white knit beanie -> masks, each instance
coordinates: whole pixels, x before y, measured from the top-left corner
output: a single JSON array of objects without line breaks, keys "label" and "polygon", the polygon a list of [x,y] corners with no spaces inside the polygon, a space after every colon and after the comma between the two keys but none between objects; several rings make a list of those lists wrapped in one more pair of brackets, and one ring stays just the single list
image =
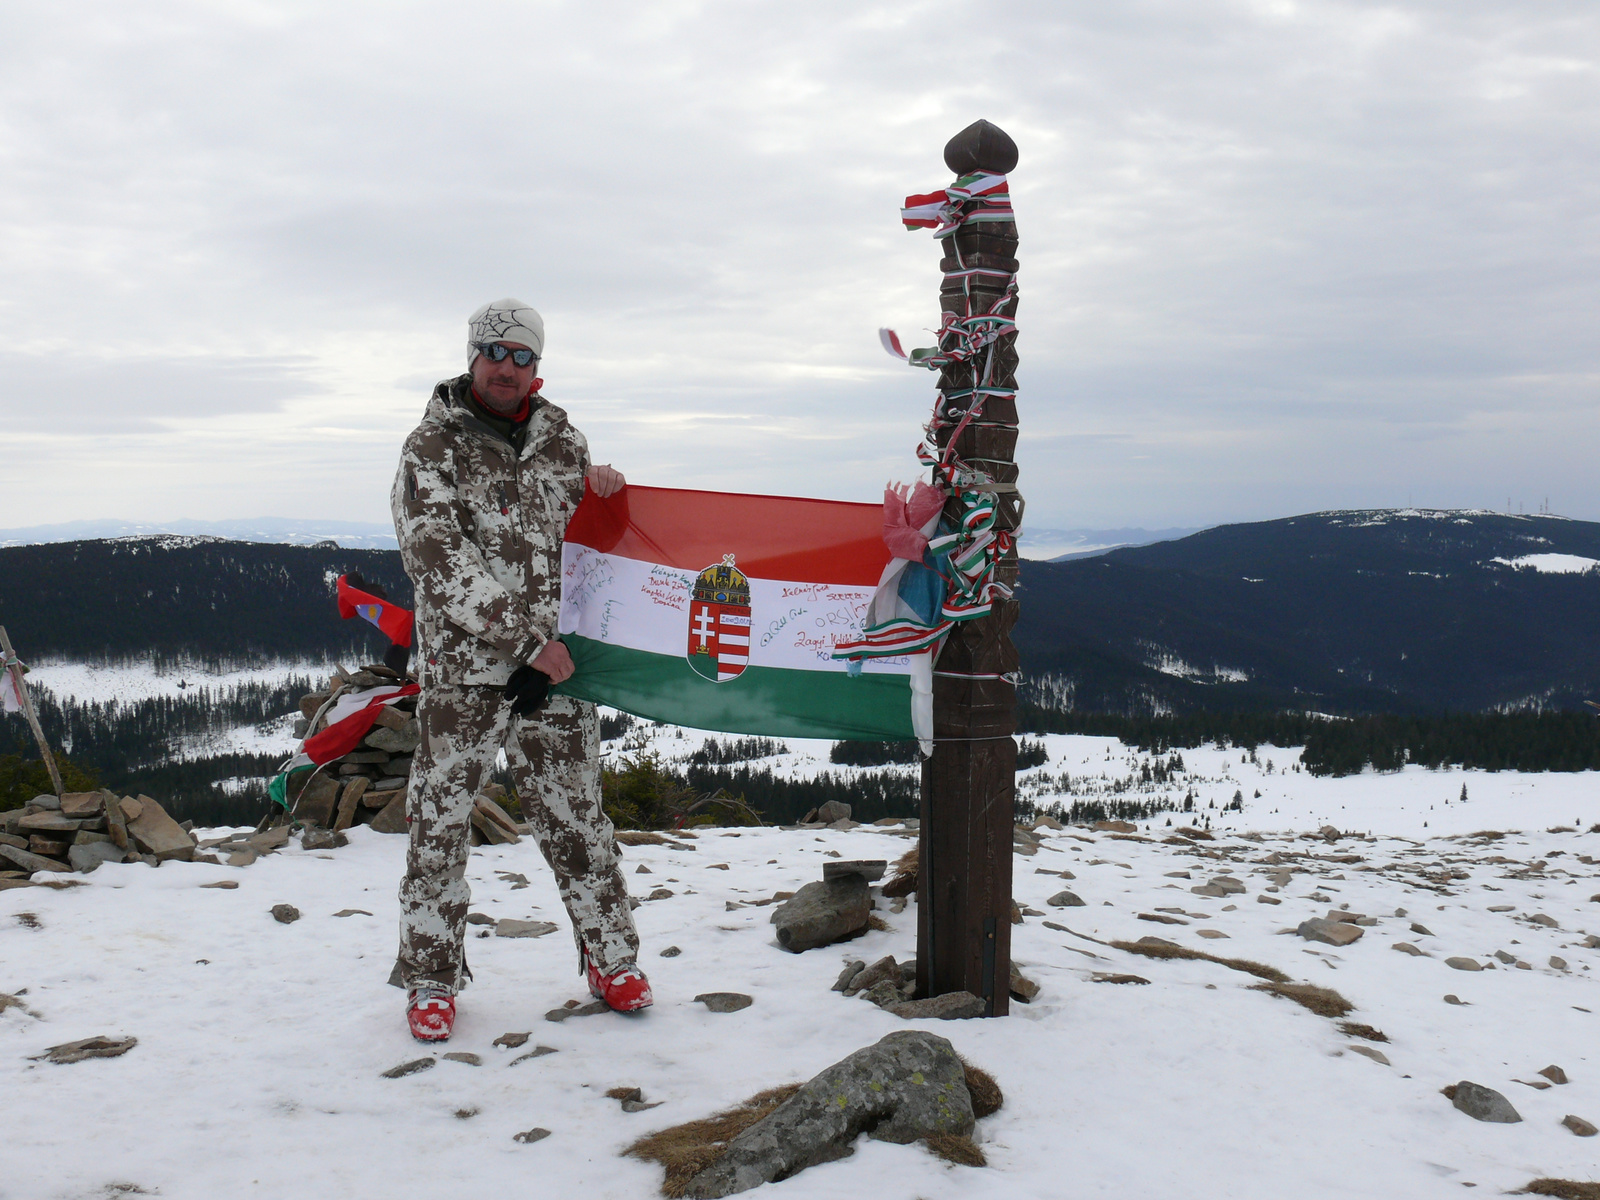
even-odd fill
[{"label": "white knit beanie", "polygon": [[467,360],[469,369],[478,354],[476,344],[494,342],[510,342],[525,345],[532,349],[536,357],[542,357],[544,342],[544,323],[539,313],[530,306],[515,298],[503,298],[480,307],[469,319],[469,339]]}]

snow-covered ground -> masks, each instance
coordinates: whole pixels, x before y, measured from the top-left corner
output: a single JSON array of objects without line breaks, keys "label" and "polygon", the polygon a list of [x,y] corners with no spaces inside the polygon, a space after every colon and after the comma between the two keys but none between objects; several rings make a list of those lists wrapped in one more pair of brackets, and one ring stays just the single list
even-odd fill
[{"label": "snow-covered ground", "polygon": [[249,683],[277,685],[292,677],[305,676],[321,681],[328,673],[328,664],[318,660],[296,660],[259,667],[213,671],[194,663],[174,668],[159,667],[150,662],[109,665],[72,661],[31,664],[26,681],[49,690],[60,699],[104,703],[114,701],[128,703],[163,696],[183,696],[203,687],[216,693]]},{"label": "snow-covered ground", "polygon": [[[1600,953],[1583,943],[1600,925],[1600,833],[1545,831],[1600,821],[1600,778],[1416,771],[1332,780],[1293,771],[1295,752],[1261,749],[1254,765],[1232,750],[1182,750],[1187,774],[1168,790],[1193,787],[1217,840],[1167,845],[1164,815],[1130,837],[1078,829],[1045,831],[1037,854],[1015,857],[1015,899],[1038,912],[1013,929],[1014,956],[1042,992],[1004,1020],[927,1023],[1000,1080],[1008,1102],[979,1128],[989,1168],[950,1167],[919,1148],[862,1142],[853,1158],[809,1170],[768,1190],[784,1197],[1455,1197],[1467,1183],[1494,1195],[1540,1176],[1600,1176],[1600,1141],[1577,1138],[1558,1123],[1569,1112],[1600,1124]],[[483,1066],[448,1062],[399,1080],[380,1073],[424,1053],[404,1032],[401,994],[388,986],[405,840],[361,828],[335,853],[287,850],[242,869],[193,864],[106,866],[67,891],[29,888],[0,892],[0,988],[27,1004],[0,1014],[0,1092],[11,1100],[12,1134],[0,1140],[0,1198],[22,1200],[120,1195],[425,1198],[501,1194],[647,1198],[659,1185],[659,1168],[617,1155],[642,1133],[718,1110],[772,1085],[803,1079],[906,1022],[829,990],[844,960],[915,953],[915,909],[879,911],[890,929],[797,956],[776,946],[765,907],[739,905],[817,879],[828,856],[895,859],[914,842],[889,828],[702,831],[692,851],[652,845],[623,851],[635,894],[671,889],[636,912],[657,1003],[647,1014],[544,1021],[544,1012],[585,996],[564,932],[533,940],[472,937],[468,952],[475,973],[450,1049],[480,1054]],[[1154,961],[1105,944],[1147,936],[1275,966],[1296,979],[1336,989],[1356,1006],[1348,1018],[1384,1030],[1389,1067],[1358,1054],[1333,1021],[1251,988],[1255,978],[1207,961]],[[473,910],[497,917],[562,919],[558,895],[533,843],[473,851]],[[1046,738],[1051,761],[1035,773],[1122,780],[1143,758],[1104,738]],[[1464,1078],[1505,1092],[1525,1121],[1482,1125],[1454,1110],[1438,1089]],[[1337,949],[1283,931],[1340,906],[1379,918],[1354,945]],[[28,1061],[49,1046],[98,1034],[138,1037],[126,1056],[62,1066]],[[735,1014],[711,1014],[692,997],[706,991],[747,992],[755,1004]],[[604,1091],[636,1085],[661,1108],[628,1115]],[[1189,890],[1224,872],[1245,882],[1245,893],[1212,899]],[[705,735],[652,730],[650,742],[692,752]],[[1520,1084],[1554,1063],[1572,1082],[1540,1091]],[[1326,823],[1362,835],[1331,842],[1301,836]],[[267,911],[280,902],[298,906],[303,919],[281,926]],[[505,1032],[533,1033],[522,1052],[491,1045]],[[1086,906],[1051,909],[1046,900],[1067,886]],[[1148,986],[1094,982],[1096,972],[1140,975]],[[527,1146],[511,1135],[538,1125],[553,1135]],[[1445,965],[1451,955],[1495,967],[1471,973]],[[511,1064],[536,1043],[559,1053]],[[1221,812],[1239,790],[1243,812]]]}]

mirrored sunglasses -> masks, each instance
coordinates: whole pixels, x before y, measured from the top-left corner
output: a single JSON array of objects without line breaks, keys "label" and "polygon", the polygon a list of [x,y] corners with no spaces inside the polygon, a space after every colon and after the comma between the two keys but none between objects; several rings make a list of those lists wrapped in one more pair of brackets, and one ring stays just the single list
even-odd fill
[{"label": "mirrored sunglasses", "polygon": [[504,361],[508,356],[517,367],[526,367],[537,361],[538,357],[532,349],[513,349],[500,343],[475,343],[474,348],[492,362],[497,363]]}]

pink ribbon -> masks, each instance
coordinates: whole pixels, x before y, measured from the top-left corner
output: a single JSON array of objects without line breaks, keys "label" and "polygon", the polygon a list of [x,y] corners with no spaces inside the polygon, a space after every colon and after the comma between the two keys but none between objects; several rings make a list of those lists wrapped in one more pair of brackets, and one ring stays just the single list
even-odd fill
[{"label": "pink ribbon", "polygon": [[894,557],[920,562],[929,540],[923,529],[944,507],[944,495],[940,490],[920,480],[912,487],[902,484],[886,486],[884,501],[884,540]]}]

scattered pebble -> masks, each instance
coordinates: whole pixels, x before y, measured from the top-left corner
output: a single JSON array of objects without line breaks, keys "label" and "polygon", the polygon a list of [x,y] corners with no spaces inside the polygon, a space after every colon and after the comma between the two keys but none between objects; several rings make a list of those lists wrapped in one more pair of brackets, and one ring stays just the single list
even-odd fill
[{"label": "scattered pebble", "polygon": [[696,1002],[704,1003],[708,1010],[715,1013],[729,1013],[739,1011],[750,1006],[753,1002],[753,998],[746,994],[727,992],[702,993],[694,998]]},{"label": "scattered pebble", "polygon": [[534,1143],[549,1137],[551,1130],[536,1127],[516,1134],[512,1138],[518,1143],[529,1144]]},{"label": "scattered pebble", "polygon": [[441,1057],[445,1060],[476,1067],[482,1065],[481,1057],[476,1053],[460,1051],[444,1053]]},{"label": "scattered pebble", "polygon": [[660,953],[660,957],[667,958],[673,958],[681,955],[682,951],[678,946],[673,945],[663,949]]},{"label": "scattered pebble", "polygon": [[272,906],[270,913],[280,923],[287,924],[292,923],[300,919],[301,915],[298,909],[288,904],[279,904]]},{"label": "scattered pebble", "polygon": [[433,1068],[436,1064],[436,1059],[430,1056],[403,1063],[386,1071],[382,1072],[382,1077],[391,1079],[400,1078]]}]

